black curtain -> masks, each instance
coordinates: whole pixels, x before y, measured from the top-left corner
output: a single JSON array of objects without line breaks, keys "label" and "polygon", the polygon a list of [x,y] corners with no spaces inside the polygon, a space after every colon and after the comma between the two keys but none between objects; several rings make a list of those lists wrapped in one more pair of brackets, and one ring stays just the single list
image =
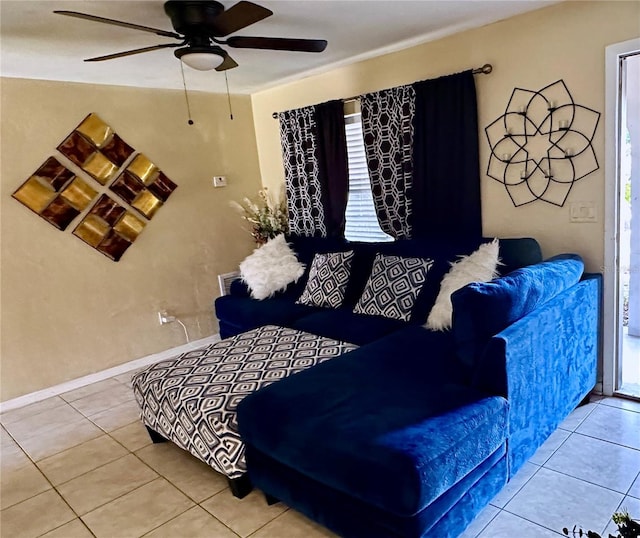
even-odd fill
[{"label": "black curtain", "polygon": [[433,236],[453,238],[460,237],[482,237],[477,107],[474,75],[470,71],[415,83],[414,149],[413,154],[412,223],[412,236],[416,238]]},{"label": "black curtain", "polygon": [[344,114],[344,104],[340,99],[320,104],[315,107],[317,131],[317,144],[316,148],[319,167],[319,174],[327,237],[343,237],[345,227],[345,215],[348,197],[349,181],[348,162]]}]

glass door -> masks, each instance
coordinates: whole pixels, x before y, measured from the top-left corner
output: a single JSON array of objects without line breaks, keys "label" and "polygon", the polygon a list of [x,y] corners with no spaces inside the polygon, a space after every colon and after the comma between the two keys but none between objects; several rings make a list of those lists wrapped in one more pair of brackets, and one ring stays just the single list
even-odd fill
[{"label": "glass door", "polygon": [[603,322],[602,393],[606,395],[618,394],[622,396],[640,399],[640,39],[635,39],[608,46],[606,52],[605,164],[605,206]]},{"label": "glass door", "polygon": [[619,213],[618,224],[619,260],[618,272],[619,286],[619,331],[621,342],[619,349],[617,393],[640,398],[640,50],[620,57],[619,138],[618,150],[619,172]]}]

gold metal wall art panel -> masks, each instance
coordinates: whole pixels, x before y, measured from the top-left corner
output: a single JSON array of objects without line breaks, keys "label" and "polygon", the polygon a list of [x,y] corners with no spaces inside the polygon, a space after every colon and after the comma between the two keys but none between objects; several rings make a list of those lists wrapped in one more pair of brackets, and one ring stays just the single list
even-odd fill
[{"label": "gold metal wall art panel", "polygon": [[130,212],[126,212],[113,228],[115,232],[129,241],[133,242],[143,230],[145,226],[145,222],[138,218]]},{"label": "gold metal wall art panel", "polygon": [[107,124],[95,113],[90,113],[75,130],[82,134],[98,148],[101,148],[109,142],[114,133],[113,129]]},{"label": "gold metal wall art panel", "polygon": [[132,204],[133,202],[145,189],[144,185],[133,175],[128,172],[128,170],[124,170],[124,172],[110,185],[110,189],[115,193],[120,196],[123,200],[129,204]]},{"label": "gold metal wall art panel", "polygon": [[55,196],[55,191],[49,187],[40,182],[36,177],[32,176],[12,194],[14,198],[33,211],[39,214],[46,208]]},{"label": "gold metal wall art panel", "polygon": [[101,152],[111,161],[119,167],[123,165],[128,158],[133,154],[135,150],[125,142],[118,135],[114,133],[110,141],[101,148]]},{"label": "gold metal wall art panel", "polygon": [[126,211],[127,210],[105,194],[103,194],[92,208],[90,212],[100,217],[111,226],[113,227]]},{"label": "gold metal wall art panel", "polygon": [[131,205],[150,220],[153,216],[162,205],[163,202],[146,189],[135,199]]},{"label": "gold metal wall art panel", "polygon": [[89,158],[95,153],[96,149],[93,145],[78,133],[73,131],[58,145],[57,149],[66,157],[76,165],[82,167]]},{"label": "gold metal wall art panel", "polygon": [[111,230],[108,224],[98,216],[90,213],[84,218],[72,233],[93,247],[96,248]]},{"label": "gold metal wall art panel", "polygon": [[42,211],[41,216],[55,227],[61,230],[65,230],[69,225],[80,213],[80,211],[67,203],[65,199],[61,196],[58,196]]},{"label": "gold metal wall art panel", "polygon": [[148,190],[152,192],[153,194],[164,202],[165,202],[177,187],[177,185],[168,178],[164,173],[160,172],[157,177],[152,183],[148,185]]},{"label": "gold metal wall art panel", "polygon": [[49,157],[33,175],[52,186],[55,191],[59,192],[61,188],[65,185],[74,177],[74,173],[69,170],[54,157]]},{"label": "gold metal wall art panel", "polygon": [[152,182],[158,174],[158,167],[150,161],[147,157],[140,153],[132,161],[127,167],[127,171],[134,175],[146,185]]},{"label": "gold metal wall art panel", "polygon": [[104,193],[98,200],[74,232],[77,236],[113,261],[118,261],[131,244],[138,236],[146,225],[144,221],[134,215]]},{"label": "gold metal wall art panel", "polygon": [[60,196],[65,199],[68,203],[79,211],[83,211],[97,195],[97,191],[80,178],[76,177],[62,192]]},{"label": "gold metal wall art panel", "polygon": [[[98,193],[81,180],[65,167],[54,157],[49,157],[24,184],[15,191],[13,197],[60,230],[65,230],[70,223],[91,200]],[[83,206],[80,202],[80,195],[81,191],[84,197],[91,196]]]},{"label": "gold metal wall art panel", "polygon": [[104,156],[103,154],[96,150],[87,160],[82,166],[81,164],[82,169],[88,173],[101,184],[104,185],[117,174],[118,167]]},{"label": "gold metal wall art panel", "polygon": [[107,236],[98,246],[97,250],[114,261],[118,262],[126,250],[130,247],[132,243],[116,233],[112,231]]}]

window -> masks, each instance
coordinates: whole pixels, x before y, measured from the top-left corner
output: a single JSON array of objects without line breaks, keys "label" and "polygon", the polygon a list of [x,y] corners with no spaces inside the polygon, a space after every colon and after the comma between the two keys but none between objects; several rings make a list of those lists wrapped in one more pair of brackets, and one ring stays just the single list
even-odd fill
[{"label": "window", "polygon": [[393,241],[392,237],[381,230],[376,216],[371,187],[366,161],[361,117],[360,113],[345,115],[345,125],[348,157],[349,181],[348,203],[346,209],[346,215],[345,238],[351,241],[376,242],[383,241]]}]

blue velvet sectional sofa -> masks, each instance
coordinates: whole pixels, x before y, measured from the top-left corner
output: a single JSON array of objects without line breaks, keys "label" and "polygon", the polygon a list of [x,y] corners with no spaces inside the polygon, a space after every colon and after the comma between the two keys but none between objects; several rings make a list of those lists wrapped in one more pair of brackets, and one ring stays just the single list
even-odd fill
[{"label": "blue velvet sectional sofa", "polygon": [[[282,325],[358,344],[360,348],[263,388],[243,399],[238,406],[238,426],[246,447],[248,472],[252,483],[266,493],[268,499],[282,501],[344,537],[454,537],[459,535],[563,420],[587,396],[595,384],[598,353],[601,276],[583,274],[583,264],[579,256],[569,254],[542,261],[538,243],[531,239],[501,240],[502,276],[488,283],[473,283],[453,293],[453,326],[451,331],[435,332],[422,327],[451,261],[476,249],[478,242],[399,241],[385,244],[350,244],[340,240],[291,239],[300,260],[309,265],[314,253],[354,249],[355,255],[344,308],[322,309],[295,304],[307,277],[271,299],[254,301],[238,281],[230,294],[215,301],[223,338],[266,323]],[[434,263],[408,323],[353,314],[351,309],[362,291],[376,252],[433,258]]]}]

